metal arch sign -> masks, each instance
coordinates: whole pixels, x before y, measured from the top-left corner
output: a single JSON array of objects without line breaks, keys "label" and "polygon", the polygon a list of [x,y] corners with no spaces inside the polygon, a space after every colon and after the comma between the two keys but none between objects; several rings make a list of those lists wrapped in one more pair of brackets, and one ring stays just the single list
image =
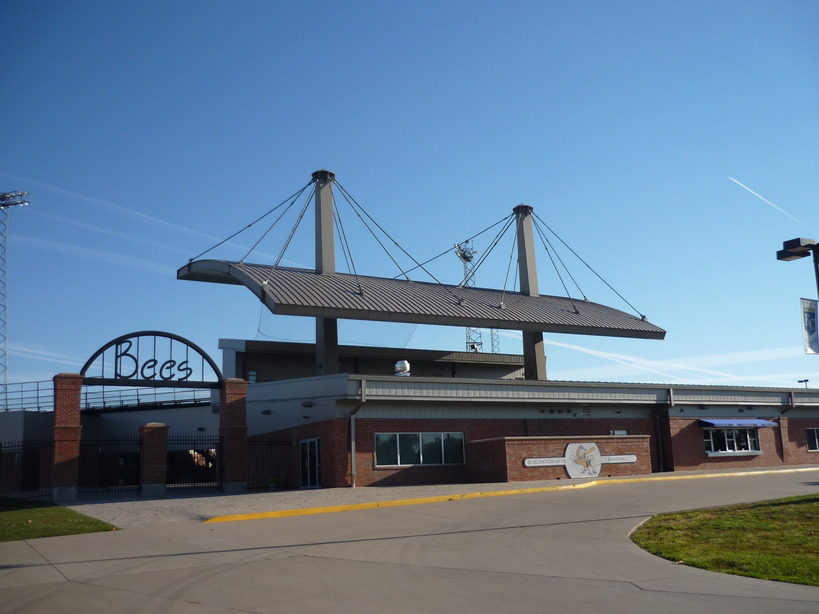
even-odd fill
[{"label": "metal arch sign", "polygon": [[197,345],[177,335],[158,331],[142,331],[121,336],[109,342],[95,352],[82,368],[81,373],[84,385],[98,385],[190,388],[221,388],[224,379],[216,363]]}]

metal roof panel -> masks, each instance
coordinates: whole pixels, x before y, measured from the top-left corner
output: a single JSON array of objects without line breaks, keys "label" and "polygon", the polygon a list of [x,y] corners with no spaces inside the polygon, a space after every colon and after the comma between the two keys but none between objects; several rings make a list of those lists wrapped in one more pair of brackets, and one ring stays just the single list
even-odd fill
[{"label": "metal roof panel", "polygon": [[347,274],[319,274],[312,270],[214,260],[192,261],[178,270],[178,279],[246,285],[274,314],[456,326],[657,339],[665,338],[664,330],[639,317],[590,301],[546,295],[530,296],[514,292]]}]

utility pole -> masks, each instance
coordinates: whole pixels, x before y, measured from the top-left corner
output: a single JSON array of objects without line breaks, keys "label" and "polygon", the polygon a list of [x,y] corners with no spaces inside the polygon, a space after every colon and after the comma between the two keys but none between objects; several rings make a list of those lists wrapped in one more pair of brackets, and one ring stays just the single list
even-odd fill
[{"label": "utility pole", "polygon": [[8,411],[7,381],[8,377],[7,366],[7,301],[6,278],[8,214],[10,208],[14,206],[24,206],[29,204],[27,198],[29,192],[6,192],[0,194],[0,382],[2,397],[0,401],[3,410]]},{"label": "utility pole", "polygon": [[[467,240],[462,243],[455,245],[455,253],[462,262],[464,270],[464,285],[467,287],[475,287],[474,264],[474,256],[478,253],[470,245],[471,241]],[[483,347],[482,334],[481,330],[473,327],[466,327],[466,350],[470,352],[481,352]],[[491,353],[499,353],[499,346],[498,331],[495,329],[490,329],[491,347]]]}]

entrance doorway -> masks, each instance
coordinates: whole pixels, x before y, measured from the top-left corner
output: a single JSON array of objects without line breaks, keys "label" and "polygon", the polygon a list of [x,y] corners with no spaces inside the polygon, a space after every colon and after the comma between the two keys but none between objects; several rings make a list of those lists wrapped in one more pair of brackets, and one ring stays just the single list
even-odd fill
[{"label": "entrance doorway", "polygon": [[300,441],[301,482],[301,488],[305,489],[321,487],[321,465],[320,442],[319,438],[313,438]]}]

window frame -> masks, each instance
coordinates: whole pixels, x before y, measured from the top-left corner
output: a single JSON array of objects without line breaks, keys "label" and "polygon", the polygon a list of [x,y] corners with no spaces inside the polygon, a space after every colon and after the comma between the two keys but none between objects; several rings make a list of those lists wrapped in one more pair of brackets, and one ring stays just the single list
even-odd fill
[{"label": "window frame", "polygon": [[[376,432],[374,436],[375,445],[373,454],[374,466],[378,468],[413,467],[435,467],[464,465],[466,461],[465,456],[465,437],[463,432],[445,431],[424,431],[422,432]],[[417,437],[417,457],[420,462],[402,463],[401,453],[402,443],[406,446],[411,437]],[[440,441],[439,451],[433,456],[442,460],[439,462],[424,462],[424,447],[430,443],[430,438],[435,436],[439,437]],[[396,463],[379,464],[379,438],[383,438],[382,444],[394,445],[395,449],[389,451],[390,459],[395,458]],[[447,441],[455,435],[460,440],[460,460],[447,462],[452,456],[451,442]],[[415,457],[414,449],[411,456]]]},{"label": "window frame", "polygon": [[[808,452],[819,452],[819,427],[811,427],[806,429],[806,443]],[[811,447],[812,442],[814,447]]]},{"label": "window frame", "polygon": [[[759,438],[759,428],[718,428],[704,428],[704,444],[706,455],[710,457],[737,456],[756,456],[762,454]],[[742,447],[747,444],[747,448]]]}]

